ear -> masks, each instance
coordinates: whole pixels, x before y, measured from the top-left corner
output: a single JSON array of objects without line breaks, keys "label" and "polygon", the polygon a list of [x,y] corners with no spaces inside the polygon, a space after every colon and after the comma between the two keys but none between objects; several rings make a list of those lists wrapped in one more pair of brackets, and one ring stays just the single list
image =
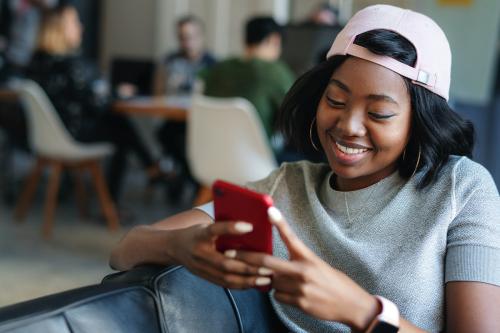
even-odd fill
[{"label": "ear", "polygon": [[267,37],[267,41],[269,44],[276,45],[281,45],[281,35],[278,33],[273,33]]}]

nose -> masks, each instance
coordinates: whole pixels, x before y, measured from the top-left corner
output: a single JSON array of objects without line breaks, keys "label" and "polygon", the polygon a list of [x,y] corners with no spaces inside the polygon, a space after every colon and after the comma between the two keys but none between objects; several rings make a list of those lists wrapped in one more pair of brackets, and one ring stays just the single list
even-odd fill
[{"label": "nose", "polygon": [[363,110],[355,109],[346,109],[340,116],[338,120],[337,126],[337,130],[344,136],[353,137],[361,137],[366,135],[365,118]]}]

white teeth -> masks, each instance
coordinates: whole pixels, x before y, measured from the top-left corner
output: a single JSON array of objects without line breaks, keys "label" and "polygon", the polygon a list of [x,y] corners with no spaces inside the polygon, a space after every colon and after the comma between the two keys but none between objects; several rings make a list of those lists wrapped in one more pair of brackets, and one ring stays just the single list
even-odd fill
[{"label": "white teeth", "polygon": [[368,149],[362,149],[352,148],[341,145],[337,142],[335,143],[339,150],[346,154],[359,154],[368,151]]}]

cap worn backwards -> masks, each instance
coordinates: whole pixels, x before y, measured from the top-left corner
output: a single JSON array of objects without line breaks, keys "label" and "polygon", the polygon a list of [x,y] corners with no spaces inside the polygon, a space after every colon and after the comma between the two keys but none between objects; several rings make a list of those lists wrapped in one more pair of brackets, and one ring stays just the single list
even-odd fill
[{"label": "cap worn backwards", "polygon": [[[388,5],[374,5],[362,9],[353,16],[338,35],[328,53],[327,58],[336,55],[351,55],[378,64],[412,80],[414,84],[420,85],[448,100],[451,74],[451,50],[447,39],[441,28],[430,18],[424,15],[410,10]],[[361,46],[354,44],[355,38],[360,34],[377,29],[383,29],[395,32],[406,38],[415,47],[417,55],[415,66],[410,66],[390,57],[376,54]]]}]

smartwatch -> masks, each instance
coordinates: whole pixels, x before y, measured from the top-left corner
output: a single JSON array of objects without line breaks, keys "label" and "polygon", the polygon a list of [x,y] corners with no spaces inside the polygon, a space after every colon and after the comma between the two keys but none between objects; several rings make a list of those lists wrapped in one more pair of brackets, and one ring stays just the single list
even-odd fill
[{"label": "smartwatch", "polygon": [[373,320],[368,327],[365,333],[397,333],[399,330],[399,311],[397,307],[394,303],[383,297],[379,296],[375,296],[379,303],[382,310]]}]

